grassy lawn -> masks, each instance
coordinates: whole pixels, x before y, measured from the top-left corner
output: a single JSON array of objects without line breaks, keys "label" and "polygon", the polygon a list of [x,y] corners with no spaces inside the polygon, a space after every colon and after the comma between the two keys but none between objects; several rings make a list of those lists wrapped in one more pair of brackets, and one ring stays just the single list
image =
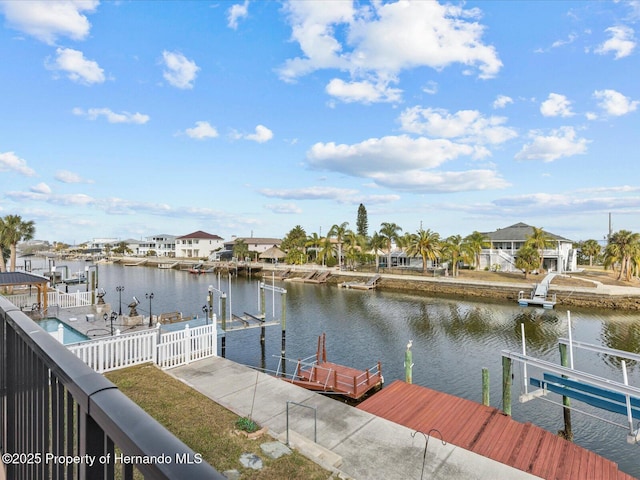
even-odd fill
[{"label": "grassy lawn", "polygon": [[[274,441],[267,435],[253,441],[234,433],[235,422],[240,417],[152,365],[149,364],[111,372],[105,375],[110,380],[124,393],[195,452],[201,454],[205,460],[220,472],[235,469],[239,471],[242,479],[279,480],[293,479],[329,479],[331,474],[295,451],[278,459],[272,459],[263,454],[259,444]],[[255,453],[262,459],[264,467],[259,471],[243,467],[239,461],[240,456],[246,452]]]}]

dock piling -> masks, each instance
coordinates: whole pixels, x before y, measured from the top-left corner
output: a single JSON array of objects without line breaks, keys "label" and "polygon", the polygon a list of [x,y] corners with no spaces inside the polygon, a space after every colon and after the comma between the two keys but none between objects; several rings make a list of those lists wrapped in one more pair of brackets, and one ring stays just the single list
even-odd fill
[{"label": "dock piling", "polygon": [[488,368],[484,367],[482,369],[482,403],[486,406],[490,406],[490,391],[489,372]]},{"label": "dock piling", "polygon": [[512,376],[512,359],[505,356],[503,356],[502,361],[503,373],[503,377],[502,386],[503,384],[502,398],[503,410],[506,415],[511,416],[511,398]]}]

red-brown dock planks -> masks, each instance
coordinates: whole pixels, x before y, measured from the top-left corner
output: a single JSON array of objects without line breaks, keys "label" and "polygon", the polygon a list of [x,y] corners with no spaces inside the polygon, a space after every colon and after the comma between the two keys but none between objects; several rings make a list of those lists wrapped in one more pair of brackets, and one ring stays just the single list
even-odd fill
[{"label": "red-brown dock planks", "polygon": [[543,478],[561,480],[586,479],[609,480],[633,480],[631,476],[619,470],[617,464],[530,423],[519,423],[495,408],[416,385],[396,381],[360,404],[357,408],[418,431],[428,432],[432,429],[439,429],[444,441]]}]

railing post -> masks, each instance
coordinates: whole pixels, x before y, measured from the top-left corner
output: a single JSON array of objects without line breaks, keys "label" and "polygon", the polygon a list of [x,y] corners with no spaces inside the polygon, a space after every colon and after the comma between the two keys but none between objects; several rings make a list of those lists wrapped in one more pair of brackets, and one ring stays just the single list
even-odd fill
[{"label": "railing post", "polygon": [[184,347],[185,363],[188,363],[187,364],[191,362],[191,331],[189,326],[188,323],[185,327],[184,332]]},{"label": "railing post", "polygon": [[502,357],[503,375],[503,397],[502,401],[503,405],[503,410],[506,415],[511,416],[511,388],[512,382],[511,378],[512,372],[512,359],[505,356]]}]

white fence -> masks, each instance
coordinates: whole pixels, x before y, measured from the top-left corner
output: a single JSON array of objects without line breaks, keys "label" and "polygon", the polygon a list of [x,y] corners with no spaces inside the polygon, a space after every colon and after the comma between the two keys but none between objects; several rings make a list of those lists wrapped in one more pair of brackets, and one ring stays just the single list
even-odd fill
[{"label": "white fence", "polygon": [[[57,290],[47,292],[47,301],[48,307],[57,306],[61,308],[70,308],[90,306],[92,303],[92,291],[86,292],[65,293]],[[22,310],[30,310],[43,308],[42,304],[37,306],[38,298],[36,293],[7,295],[6,298]]]},{"label": "white fence", "polygon": [[217,331],[215,323],[190,329],[187,324],[185,329],[173,332],[162,333],[159,327],[145,331],[118,335],[80,343],[69,345],[68,349],[97,372],[102,373],[144,363],[153,362],[164,369],[186,364],[193,361],[217,355]]}]

